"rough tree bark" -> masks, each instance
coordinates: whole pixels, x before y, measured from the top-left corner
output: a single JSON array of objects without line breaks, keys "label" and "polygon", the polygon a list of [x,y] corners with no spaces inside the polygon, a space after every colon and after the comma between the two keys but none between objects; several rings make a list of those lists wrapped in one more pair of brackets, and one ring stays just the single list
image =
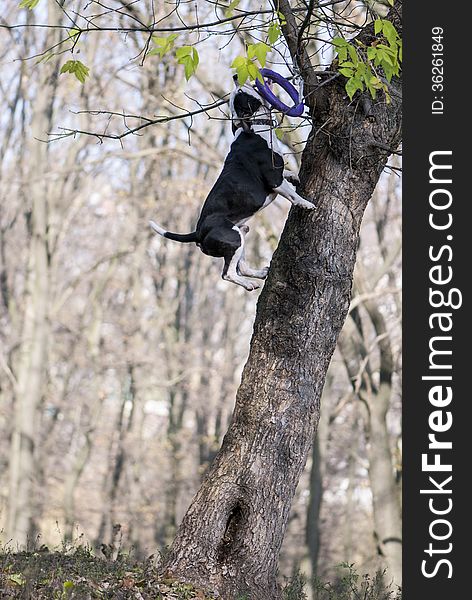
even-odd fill
[{"label": "rough tree bark", "polygon": [[[397,148],[401,135],[401,111],[400,80],[393,81],[390,105],[380,96],[366,113],[359,97],[349,103],[341,77],[310,95],[314,126],[303,154],[301,172],[301,194],[315,201],[317,209],[312,212],[292,208],[277,249],[274,254],[269,275],[259,299],[250,352],[237,395],[235,410],[222,446],[184,518],[164,564],[168,574],[212,590],[227,600],[244,596],[256,600],[274,600],[281,597],[276,578],[278,556],[288,519],[291,503],[310,448],[319,417],[319,403],[328,366],[348,310],[359,231],[363,214],[391,150]],[[288,21],[284,33],[293,57],[298,52],[296,27],[288,2],[280,2],[280,8]],[[299,62],[308,93],[312,90],[313,72],[302,57]],[[396,2],[391,18],[401,34],[401,2]],[[373,27],[367,26],[360,35],[367,41],[373,36]]]}]

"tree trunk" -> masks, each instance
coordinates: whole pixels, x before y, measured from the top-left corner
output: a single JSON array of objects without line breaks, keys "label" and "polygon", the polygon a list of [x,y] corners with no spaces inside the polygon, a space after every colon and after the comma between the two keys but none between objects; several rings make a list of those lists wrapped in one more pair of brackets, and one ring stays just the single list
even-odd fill
[{"label": "tree trunk", "polygon": [[401,510],[396,485],[390,438],[387,423],[387,415],[390,405],[392,387],[393,361],[387,330],[383,316],[373,302],[367,301],[365,306],[373,325],[379,341],[380,354],[380,383],[376,394],[367,396],[369,410],[367,430],[367,449],[369,464],[369,476],[371,484],[374,510],[374,520],[378,546],[381,553],[385,558],[389,568],[388,576],[393,579],[396,584],[401,585],[402,581],[402,533]]},{"label": "tree trunk", "polygon": [[[35,494],[34,490],[37,411],[45,389],[47,358],[49,279],[48,214],[48,186],[46,176],[48,168],[48,146],[43,142],[50,128],[58,69],[57,58],[44,65],[43,75],[32,109],[29,162],[32,166],[30,174],[35,183],[31,185],[31,226],[23,326],[17,366],[17,382],[15,392],[14,419],[10,456],[10,470],[8,520],[7,529],[9,537],[20,547],[24,547],[35,534]],[[51,7],[50,22],[58,22],[58,7]],[[53,46],[58,33],[54,32],[48,35],[48,46]]]},{"label": "tree trunk", "polygon": [[[396,149],[400,139],[401,106],[398,81],[393,82],[390,105],[379,97],[366,116],[359,101],[348,102],[342,80],[338,78],[316,95],[312,114],[315,124],[302,158],[300,193],[315,202],[317,209],[312,212],[292,208],[278,247],[274,254],[269,275],[259,299],[250,352],[237,395],[235,410],[222,446],[184,518],[164,564],[169,574],[213,590],[227,600],[246,594],[252,600],[273,600],[281,597],[276,577],[278,557],[288,519],[291,503],[310,448],[319,417],[319,404],[328,366],[348,310],[359,231],[363,214],[388,157],[387,148]],[[363,35],[372,35],[370,25]]]},{"label": "tree trunk", "polygon": [[[378,386],[374,383],[367,363],[364,376],[369,379],[369,384],[362,383],[357,393],[366,408],[365,423],[364,427],[367,445],[367,454],[369,465],[369,477],[372,493],[374,528],[374,535],[379,553],[383,556],[388,567],[387,578],[400,585],[402,581],[402,535],[401,512],[396,486],[387,420],[387,414],[390,406],[391,388],[391,381],[393,370],[393,361],[387,331],[382,314],[372,302],[365,301],[364,304],[379,340],[380,356],[380,382]],[[355,381],[361,369],[361,360],[367,351],[362,341],[360,331],[356,326],[354,319],[349,319],[339,344],[349,377],[355,389]]]},{"label": "tree trunk", "polygon": [[109,470],[105,478],[105,489],[106,495],[99,527],[95,543],[96,548],[106,540],[110,540],[108,544],[113,544],[117,533],[122,527],[116,523],[117,498],[119,497],[120,485],[127,461],[126,440],[132,428],[135,410],[135,387],[134,368],[132,363],[127,362],[122,388],[120,408],[116,419],[115,430],[112,436],[109,451]]},{"label": "tree trunk", "polygon": [[390,402],[391,388],[386,384],[381,384],[379,391],[369,403],[368,446],[367,450],[369,463],[369,477],[372,491],[374,522],[376,540],[380,553],[384,556],[388,566],[387,579],[392,580],[400,586],[402,582],[402,528],[400,507],[396,488],[389,434],[386,422],[386,416]]},{"label": "tree trunk", "polygon": [[77,454],[64,482],[64,487],[63,504],[65,524],[64,525],[64,540],[69,543],[73,538],[74,526],[76,523],[76,516],[75,493],[82,474],[89,459],[92,447],[91,433],[94,430],[90,429],[84,433],[84,442]]},{"label": "tree trunk", "polygon": [[[318,562],[321,545],[320,532],[320,517],[323,495],[323,480],[325,476],[326,462],[326,454],[328,439],[330,422],[328,410],[322,409],[317,431],[313,444],[312,453],[312,462],[310,474],[309,490],[310,494],[307,508],[306,525],[306,543],[308,554],[309,571],[308,572],[309,579],[314,583],[314,577],[317,573],[318,569]],[[325,391],[330,388],[328,379]]]}]

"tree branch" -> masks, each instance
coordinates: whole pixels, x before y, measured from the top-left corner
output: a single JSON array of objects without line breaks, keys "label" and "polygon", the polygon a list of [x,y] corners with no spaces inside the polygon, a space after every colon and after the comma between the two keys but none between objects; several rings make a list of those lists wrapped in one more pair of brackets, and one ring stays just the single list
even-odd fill
[{"label": "tree branch", "polygon": [[[181,114],[168,116],[163,116],[152,119],[138,116],[132,117],[145,120],[146,122],[132,128],[128,128],[124,133],[114,134],[100,133],[84,130],[59,127],[62,133],[47,133],[51,136],[49,140],[40,140],[46,142],[50,142],[60,140],[69,137],[79,135],[86,135],[98,138],[101,144],[104,139],[121,140],[129,135],[136,134],[145,128],[160,123],[167,123],[171,121],[182,119],[206,112],[228,103],[228,99],[222,99],[211,104],[195,110],[185,112]],[[127,115],[110,111],[100,111],[78,111],[78,114],[86,113],[98,115],[99,114],[105,114],[111,116],[121,116],[126,117]]]},{"label": "tree branch", "polygon": [[281,13],[284,15],[286,23],[281,28],[294,64],[299,70],[307,89],[305,95],[309,105],[313,103],[313,92],[318,82],[316,75],[306,48],[301,45],[303,31],[308,26],[309,22],[304,21],[300,30],[298,29],[295,18],[294,11],[291,6],[289,0],[277,0],[275,4],[279,7]]},{"label": "tree branch", "polygon": [[[253,16],[258,16],[264,14],[272,14],[273,10],[262,10],[258,11],[246,11],[239,14],[227,17],[207,23],[197,23],[189,25],[184,25],[172,27],[136,26],[137,27],[103,26],[97,26],[89,24],[86,28],[75,27],[82,33],[92,33],[109,31],[121,33],[132,33],[136,32],[153,33],[167,33],[199,30],[203,30],[248,17]],[[0,23],[0,28],[11,30],[22,28],[36,28],[49,29],[70,30],[72,26],[56,24],[58,25],[49,24],[23,23],[11,25],[5,23]],[[85,18],[80,15],[81,18]]]}]

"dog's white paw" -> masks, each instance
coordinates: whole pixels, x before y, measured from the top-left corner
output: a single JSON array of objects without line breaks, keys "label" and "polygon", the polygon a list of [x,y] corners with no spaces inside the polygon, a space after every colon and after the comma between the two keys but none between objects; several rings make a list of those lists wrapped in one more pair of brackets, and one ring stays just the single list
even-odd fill
[{"label": "dog's white paw", "polygon": [[294,205],[305,209],[312,210],[316,208],[316,206],[310,202],[307,201],[302,199],[303,200],[296,200],[298,201],[294,202]]},{"label": "dog's white paw", "polygon": [[267,276],[269,271],[269,267],[265,267],[261,269],[254,269],[245,264],[240,264],[238,267],[238,272],[241,276],[246,277],[260,279],[265,279]]},{"label": "dog's white paw", "polygon": [[247,283],[246,281],[243,285],[247,291],[253,291],[260,288],[260,284],[255,282],[248,281]]},{"label": "dog's white paw", "polygon": [[244,288],[248,291],[252,291],[258,289],[260,286],[260,284],[252,281],[243,277],[233,274],[228,273],[223,275],[223,279],[231,282]]},{"label": "dog's white paw", "polygon": [[261,269],[255,271],[253,277],[260,279],[266,279],[267,276],[269,271],[269,267],[268,266]]}]

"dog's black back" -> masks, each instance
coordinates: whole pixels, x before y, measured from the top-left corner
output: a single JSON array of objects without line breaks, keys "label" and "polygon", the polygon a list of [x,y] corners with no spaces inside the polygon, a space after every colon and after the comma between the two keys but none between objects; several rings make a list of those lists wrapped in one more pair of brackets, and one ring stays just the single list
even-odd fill
[{"label": "dog's black back", "polygon": [[231,145],[231,149],[226,159],[221,173],[210,192],[203,206],[196,228],[198,237],[204,237],[205,221],[210,215],[216,215],[227,218],[234,225],[250,217],[263,207],[267,199],[283,181],[284,162],[282,156],[271,149],[264,138],[251,131],[247,132],[242,131]]}]

